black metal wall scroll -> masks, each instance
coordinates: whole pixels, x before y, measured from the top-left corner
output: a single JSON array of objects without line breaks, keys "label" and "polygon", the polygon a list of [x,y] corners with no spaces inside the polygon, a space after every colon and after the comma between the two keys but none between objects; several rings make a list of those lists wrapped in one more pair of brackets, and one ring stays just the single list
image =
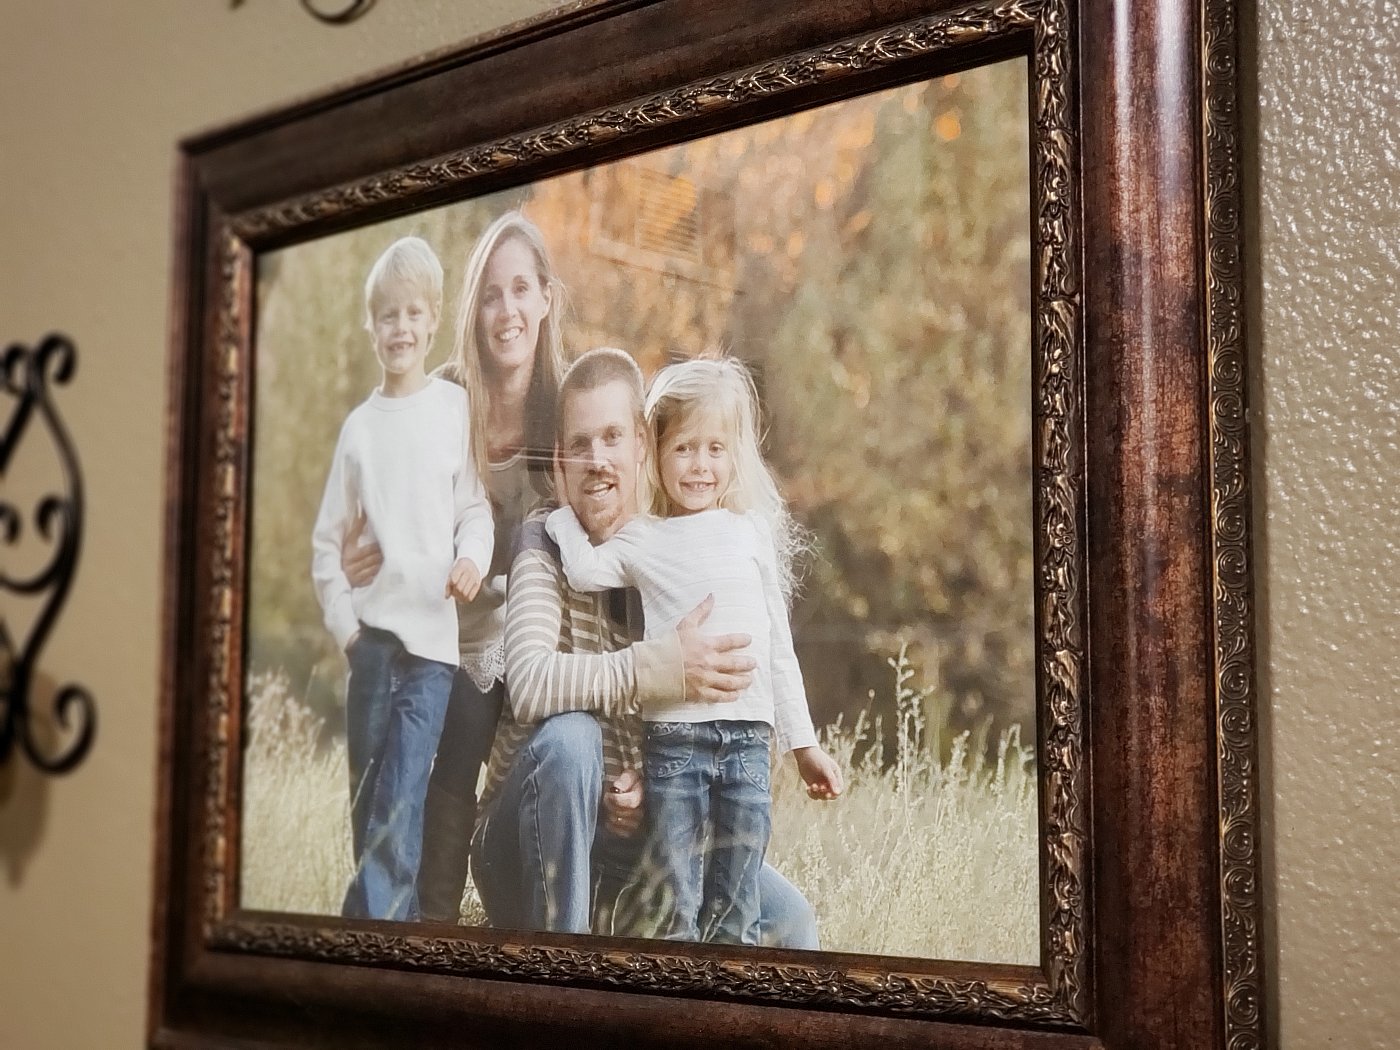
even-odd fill
[{"label": "black metal wall scroll", "polygon": [[[326,10],[331,5],[318,3],[314,0],[300,0],[301,6],[316,19],[328,24],[347,24],[356,20],[366,14],[375,4],[377,0],[343,0],[337,8]],[[231,0],[231,7],[241,7],[245,0]]]},{"label": "black metal wall scroll", "polygon": [[[42,607],[27,637],[19,643],[13,638],[0,605],[0,767],[18,746],[36,767],[48,773],[65,773],[75,768],[91,748],[97,713],[92,695],[81,685],[65,684],[47,702],[67,741],[50,746],[36,730],[31,705],[40,702],[32,693],[38,656],[62,609],[76,569],[81,540],[83,503],[81,478],[74,446],[50,399],[51,384],[68,384],[76,368],[76,349],[67,337],[51,333],[34,349],[18,344],[9,346],[0,362],[1,404],[12,403],[11,413],[0,434],[0,479],[5,475],[22,439],[36,427],[44,426],[57,453],[63,475],[63,494],[45,494],[32,510],[33,528],[52,548],[45,566],[28,576],[0,563],[0,594],[40,599]],[[0,490],[0,546],[15,547],[24,533],[26,517]]]}]

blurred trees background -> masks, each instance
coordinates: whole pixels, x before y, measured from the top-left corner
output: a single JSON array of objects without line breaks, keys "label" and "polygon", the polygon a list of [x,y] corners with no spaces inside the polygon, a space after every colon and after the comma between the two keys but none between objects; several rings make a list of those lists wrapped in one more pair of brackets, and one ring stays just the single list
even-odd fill
[{"label": "blurred trees background", "polygon": [[375,257],[397,236],[417,232],[438,250],[448,275],[445,310],[431,366],[449,350],[461,269],[477,235],[499,211],[519,205],[543,229],[570,294],[565,335],[571,352],[611,344],[632,352],[649,375],[668,361],[724,349],[748,360],[759,381],[768,421],[766,450],[795,513],[814,537],[804,587],[793,609],[794,631],[816,721],[850,718],[890,676],[885,661],[905,643],[938,724],[1022,723],[1033,714],[1029,145],[1025,63],[1013,61],[853,100],[266,255],[259,261],[249,670],[284,668],[322,711],[337,709],[344,667],[323,628],[309,580],[309,536],[340,423],[379,380],[363,322],[363,279]]}]

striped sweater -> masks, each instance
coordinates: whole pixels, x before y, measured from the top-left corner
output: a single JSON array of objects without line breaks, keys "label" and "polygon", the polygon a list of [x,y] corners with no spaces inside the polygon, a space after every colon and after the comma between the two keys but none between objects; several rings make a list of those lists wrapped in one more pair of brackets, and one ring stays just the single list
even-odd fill
[{"label": "striped sweater", "polygon": [[641,769],[639,706],[673,701],[683,694],[684,674],[678,636],[674,630],[653,640],[633,642],[640,632],[628,630],[628,623],[640,624],[640,609],[620,592],[584,593],[570,588],[563,577],[556,549],[545,533],[544,512],[536,512],[523,524],[509,578],[506,607],[505,640],[507,702],[500,717],[487,770],[479,812],[484,812],[537,723],[548,717],[570,711],[594,712],[602,728],[605,777],[610,781],[626,768]]}]

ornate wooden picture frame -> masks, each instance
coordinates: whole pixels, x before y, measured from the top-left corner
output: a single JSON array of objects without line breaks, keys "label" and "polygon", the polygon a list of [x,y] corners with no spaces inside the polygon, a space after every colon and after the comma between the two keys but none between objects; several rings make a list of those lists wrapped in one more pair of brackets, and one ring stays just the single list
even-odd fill
[{"label": "ornate wooden picture frame", "polygon": [[[152,1047],[221,1046],[716,1045],[1136,1048],[1263,1046],[1254,706],[1235,8],[1225,1],[1021,0],[969,4],[908,0],[846,6],[805,0],[595,0],[574,4],[422,62],[182,143],[172,344],[161,785],[150,1019]],[[1030,87],[1034,569],[1041,846],[1041,964],[1024,966],[565,936],[252,912],[239,907],[237,886],[243,720],[256,256],[274,249],[853,96],[1014,57],[1026,60]]]}]

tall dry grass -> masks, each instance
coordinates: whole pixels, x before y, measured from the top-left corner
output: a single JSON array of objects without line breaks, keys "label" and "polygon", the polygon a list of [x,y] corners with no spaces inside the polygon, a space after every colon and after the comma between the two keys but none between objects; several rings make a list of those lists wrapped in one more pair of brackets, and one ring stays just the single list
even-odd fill
[{"label": "tall dry grass", "polygon": [[254,675],[249,682],[245,732],[240,888],[242,905],[247,908],[315,914],[338,914],[352,869],[348,776],[345,740],[339,737],[327,745],[322,739],[323,723],[300,698],[292,695],[284,675]]},{"label": "tall dry grass", "polygon": [[767,859],[802,889],[816,910],[823,949],[976,961],[1035,963],[1039,959],[1037,794],[1033,750],[1023,745],[1018,726],[1001,735],[993,762],[965,731],[948,742],[944,760],[944,741],[928,714],[932,690],[913,686],[913,671],[902,651],[894,661],[897,721],[892,742],[863,715],[849,728],[838,725],[823,732],[823,744],[846,772],[847,791],[836,802],[809,801],[790,761],[774,781],[773,835]]},{"label": "tall dry grass", "polygon": [[[768,859],[806,894],[816,910],[825,950],[1031,964],[1038,959],[1038,864],[1034,757],[1015,728],[1000,737],[994,761],[964,733],[945,744],[929,714],[932,690],[913,685],[913,671],[901,652],[894,668],[898,726],[889,744],[878,725],[861,716],[853,726],[824,730],[824,744],[846,771],[847,791],[830,804],[809,801],[789,761],[774,779],[773,837]],[[348,791],[344,741],[323,742],[321,724],[280,676],[260,676],[250,683],[244,777],[242,904],[250,909],[337,915],[351,870]],[[485,918],[473,890],[463,901],[463,922],[481,924]]]},{"label": "tall dry grass", "polygon": [[[243,821],[240,877],[241,903],[244,908],[318,915],[339,914],[353,868],[346,744],[343,736],[325,742],[324,723],[302,699],[292,695],[284,675],[255,675],[250,682],[243,778]],[[469,885],[462,903],[462,921],[470,925],[485,925],[486,916],[473,887]]]}]

